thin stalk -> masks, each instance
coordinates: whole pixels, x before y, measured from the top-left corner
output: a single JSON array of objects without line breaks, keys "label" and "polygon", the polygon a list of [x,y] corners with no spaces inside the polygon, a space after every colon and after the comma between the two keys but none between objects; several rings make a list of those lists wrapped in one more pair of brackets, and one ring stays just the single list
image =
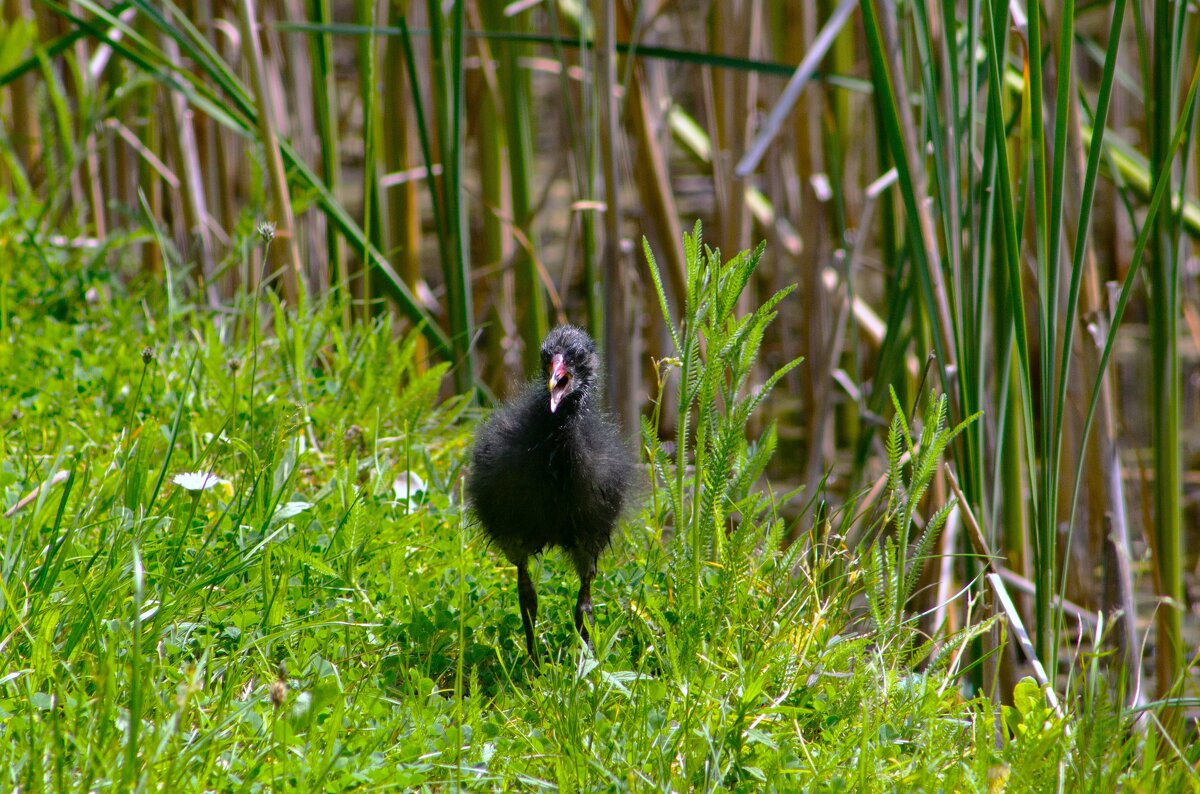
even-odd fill
[{"label": "thin stalk", "polygon": [[[506,266],[511,261],[514,249],[513,214],[510,199],[508,161],[506,153],[509,149],[507,117],[519,110],[506,106],[501,89],[502,79],[498,76],[489,42],[476,40],[481,65],[472,92],[481,94],[476,125],[475,148],[477,152],[481,203],[484,209],[482,216],[481,260],[485,267],[503,267],[502,278],[490,280],[492,298],[486,302],[496,314],[495,331],[486,337],[487,360],[494,365],[486,371],[486,383],[497,392],[512,379],[504,364],[505,340],[518,321],[517,300],[513,287],[514,279]],[[522,372],[536,372],[540,364],[540,338],[532,349],[536,362],[529,362],[529,343],[522,334],[523,357],[526,366],[516,373],[519,378]]]},{"label": "thin stalk", "polygon": [[[1178,342],[1178,316],[1179,251],[1172,241],[1170,212],[1158,212],[1152,222],[1148,280],[1151,294],[1148,308],[1152,365],[1151,391],[1154,478],[1153,491],[1156,570],[1160,596],[1169,600],[1155,612],[1158,636],[1156,694],[1165,699],[1173,693],[1183,664],[1182,624],[1178,605],[1183,603],[1182,564],[1182,453],[1179,441],[1181,389]],[[1154,1],[1152,55],[1147,119],[1152,187],[1163,183],[1173,193],[1175,153],[1170,145],[1178,83],[1177,39],[1182,32],[1168,0]],[[1170,731],[1178,727],[1178,711],[1170,708],[1163,716]]]},{"label": "thin stalk", "polygon": [[[406,171],[416,165],[417,145],[414,139],[414,124],[412,111],[415,101],[407,74],[408,65],[403,41],[398,36],[388,36],[385,46],[385,70],[390,77],[383,87],[384,116],[390,121],[383,130],[384,155],[389,173]],[[415,292],[420,278],[420,257],[422,245],[421,214],[417,180],[406,180],[403,184],[393,187],[387,194],[389,225],[388,243],[395,259],[400,276],[409,289]],[[389,19],[395,28],[408,12],[407,4],[392,3]],[[423,371],[427,355],[426,346],[422,338],[415,360],[418,370]]]},{"label": "thin stalk", "polygon": [[[1030,393],[1031,374],[1029,370],[1031,358],[1027,338],[1019,246],[1017,205],[1014,197],[1003,117],[1003,83],[1001,79],[1001,66],[1004,62],[1003,36],[1007,30],[1007,7],[995,0],[985,0],[985,25],[989,91],[987,113],[996,160],[1003,253],[1002,261],[1007,272],[1006,278],[1010,299],[1012,328],[1015,332],[1018,373],[1015,386],[1020,389],[1023,427],[1029,433],[1033,427]],[[1039,589],[1036,600],[1047,602],[1037,608],[1039,617],[1048,614],[1049,591]],[[1025,444],[1026,469],[1030,477],[1035,470],[1032,444]],[[1031,513],[1037,514],[1038,494],[1031,492]],[[1043,641],[1040,630],[1043,624],[1039,619],[1039,642]]]},{"label": "thin stalk", "polygon": [[[1046,162],[1041,29],[1041,8],[1034,5],[1028,14],[1027,91],[1029,116],[1030,156],[1032,161],[1033,229],[1039,302],[1036,308],[1039,324],[1038,371],[1039,392],[1037,406],[1039,411],[1052,411],[1053,375],[1057,336],[1054,324],[1058,299],[1057,277],[1048,248],[1051,236],[1050,201]],[[1055,484],[1057,473],[1052,464],[1053,428],[1051,422],[1042,422],[1030,427],[1038,432],[1034,447],[1041,465],[1038,469],[1039,509],[1034,516],[1034,573],[1037,586],[1036,647],[1039,658],[1047,659],[1053,671],[1057,654],[1050,594],[1055,592],[1056,576],[1057,505]],[[1056,119],[1061,126],[1066,119]]]},{"label": "thin stalk", "polygon": [[622,207],[618,166],[619,116],[616,93],[617,82],[615,42],[617,38],[615,4],[609,0],[592,0],[593,17],[598,23],[596,79],[596,89],[599,94],[599,144],[605,190],[605,241],[601,279],[603,300],[599,317],[591,321],[603,329],[607,387],[611,403],[626,427],[632,426],[634,418],[626,396],[633,386],[628,381],[631,368],[628,326],[625,321],[625,294],[620,247],[620,224]]},{"label": "thin stalk", "polygon": [[[541,246],[534,224],[534,159],[533,146],[536,112],[529,73],[519,62],[532,51],[529,45],[517,40],[497,41],[498,78],[503,111],[502,118],[507,145],[511,222],[518,236],[518,245],[513,254],[518,325],[523,343],[523,360],[527,371],[535,371],[540,364],[540,344],[549,326],[545,294],[541,284],[538,261]],[[525,34],[530,31],[529,14],[506,15],[500,13],[500,3],[480,2],[481,10],[490,28],[507,33]]]},{"label": "thin stalk", "polygon": [[463,89],[463,0],[455,0],[451,9],[450,30],[447,35],[440,2],[428,0],[427,7],[431,25],[430,41],[433,77],[433,98],[437,123],[439,151],[443,171],[439,190],[433,199],[441,204],[443,224],[442,261],[456,387],[461,393],[473,389],[476,381],[473,350],[472,290],[465,194],[462,181],[463,126],[465,93]]},{"label": "thin stalk", "polygon": [[[321,179],[332,192],[337,193],[341,179],[338,126],[336,117],[337,91],[333,61],[333,40],[329,32],[317,32],[309,38],[313,96],[316,120],[316,132],[321,154]],[[349,278],[341,240],[333,224],[325,223],[325,245],[328,270],[334,280],[333,284],[324,286],[331,288],[332,298],[340,304],[343,331],[349,332],[351,320],[351,308]],[[332,21],[331,0],[308,0],[309,15],[314,24],[323,25]]]},{"label": "thin stalk", "polygon": [[[378,120],[377,53],[375,30],[379,4],[373,0],[359,0],[356,11],[361,21],[370,26],[370,33],[359,41],[360,100],[362,104],[364,148],[362,193],[364,246],[382,247],[382,236],[376,152]],[[359,316],[365,321],[372,315],[372,292],[370,258],[365,248],[361,254],[362,263],[357,291],[360,299]]]},{"label": "thin stalk", "polygon": [[[598,180],[600,172],[600,126],[603,120],[597,106],[603,95],[597,87],[592,55],[594,43],[579,14],[583,8],[560,7],[556,2],[547,5],[552,29],[567,26],[574,30],[577,39],[569,42],[555,35],[547,41],[553,46],[556,60],[567,65],[566,46],[575,47],[578,52],[580,69],[585,74],[593,75],[593,79],[581,86],[578,92],[579,113],[581,120],[577,118],[572,87],[565,68],[558,72],[559,94],[563,105],[567,133],[573,157],[571,163],[576,199],[598,205]],[[578,213],[580,228],[580,255],[582,259],[584,298],[587,330],[594,339],[604,340],[603,276],[599,266],[599,225],[596,209],[589,208]]]},{"label": "thin stalk", "polygon": [[274,105],[269,92],[256,13],[251,0],[238,0],[237,9],[244,39],[244,50],[258,111],[257,116],[258,132],[262,141],[271,187],[271,216],[282,244],[276,247],[281,251],[282,258],[278,265],[282,272],[284,298],[290,306],[296,307],[299,298],[300,260],[289,188],[274,115]]}]

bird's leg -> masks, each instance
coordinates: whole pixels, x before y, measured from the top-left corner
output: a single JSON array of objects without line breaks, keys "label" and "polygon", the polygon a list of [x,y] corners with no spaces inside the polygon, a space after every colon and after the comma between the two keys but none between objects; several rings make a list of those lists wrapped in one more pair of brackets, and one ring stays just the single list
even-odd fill
[{"label": "bird's leg", "polygon": [[533,583],[528,571],[526,561],[523,560],[517,564],[520,611],[524,628],[527,650],[536,667],[538,660],[535,646],[534,627],[537,616],[537,594]]},{"label": "bird's leg", "polygon": [[581,582],[575,610],[575,625],[582,638],[594,653],[594,647],[589,632],[589,628],[594,628],[594,621],[591,596],[591,583],[596,571],[593,569],[579,576]]}]

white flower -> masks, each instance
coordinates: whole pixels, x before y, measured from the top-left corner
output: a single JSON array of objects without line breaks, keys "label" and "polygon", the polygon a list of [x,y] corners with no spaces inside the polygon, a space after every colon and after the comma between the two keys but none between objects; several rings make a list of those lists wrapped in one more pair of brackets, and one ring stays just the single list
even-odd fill
[{"label": "white flower", "polygon": [[214,473],[200,472],[188,472],[175,475],[172,479],[173,483],[188,491],[194,492],[206,490],[227,482]]},{"label": "white flower", "polygon": [[414,472],[401,472],[395,479],[392,485],[394,494],[397,501],[416,501],[426,492],[426,485],[422,478]]}]

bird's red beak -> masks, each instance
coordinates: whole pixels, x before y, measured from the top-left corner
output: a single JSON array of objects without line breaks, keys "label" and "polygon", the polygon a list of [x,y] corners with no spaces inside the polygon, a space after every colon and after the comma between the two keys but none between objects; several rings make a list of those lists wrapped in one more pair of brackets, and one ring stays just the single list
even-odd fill
[{"label": "bird's red beak", "polygon": [[567,392],[571,378],[571,374],[566,367],[562,353],[555,353],[551,360],[548,384],[550,395],[550,409],[552,413],[556,412],[558,405]]}]

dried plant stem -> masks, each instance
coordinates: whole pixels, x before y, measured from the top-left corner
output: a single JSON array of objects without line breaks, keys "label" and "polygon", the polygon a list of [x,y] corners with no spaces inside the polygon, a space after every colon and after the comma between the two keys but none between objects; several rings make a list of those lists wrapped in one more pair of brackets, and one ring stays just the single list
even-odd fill
[{"label": "dried plant stem", "polygon": [[[194,255],[199,265],[199,277],[206,290],[210,303],[215,305],[218,299],[215,285],[211,280],[214,270],[212,243],[207,224],[207,205],[192,114],[186,100],[179,92],[172,91],[167,94],[165,103],[167,128],[171,131],[166,137],[174,161],[175,171],[180,179],[180,196],[184,223],[189,245],[189,255]],[[172,37],[163,36],[162,47],[176,68],[182,68],[178,44]]]}]

